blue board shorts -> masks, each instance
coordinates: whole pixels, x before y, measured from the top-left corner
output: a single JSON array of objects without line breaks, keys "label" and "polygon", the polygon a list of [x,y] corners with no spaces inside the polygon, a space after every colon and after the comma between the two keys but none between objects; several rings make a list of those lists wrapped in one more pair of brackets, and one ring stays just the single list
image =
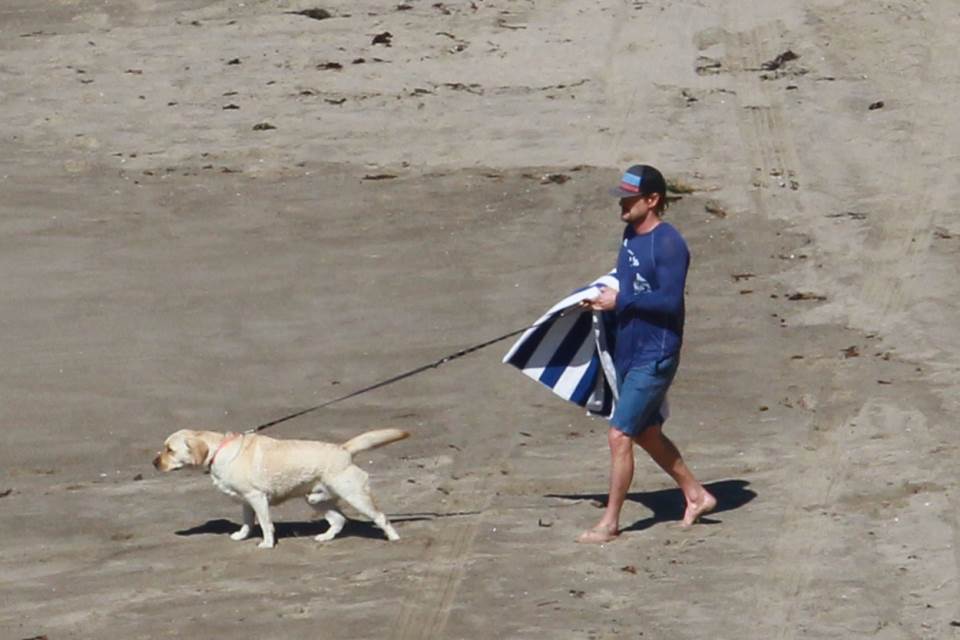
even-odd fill
[{"label": "blue board shorts", "polygon": [[676,373],[679,363],[679,353],[659,360],[641,364],[628,370],[620,382],[619,397],[614,413],[610,421],[611,426],[632,437],[638,436],[646,427],[663,424],[664,420],[661,410],[667,391]]}]

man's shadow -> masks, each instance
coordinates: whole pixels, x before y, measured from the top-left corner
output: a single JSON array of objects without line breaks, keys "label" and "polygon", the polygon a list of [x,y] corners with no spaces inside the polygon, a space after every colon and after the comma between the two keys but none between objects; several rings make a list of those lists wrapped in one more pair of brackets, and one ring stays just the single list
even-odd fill
[{"label": "man's shadow", "polygon": [[[652,511],[652,515],[621,528],[621,532],[634,531],[641,531],[651,527],[658,523],[682,520],[685,506],[685,502],[681,491],[677,488],[647,492],[638,492],[628,493],[627,499],[634,502],[639,502]],[[723,521],[714,518],[717,514],[739,508],[754,499],[758,494],[747,488],[750,483],[744,480],[734,479],[704,484],[705,488],[717,498],[717,506],[711,513],[700,518],[702,524],[716,524]],[[570,500],[593,500],[606,505],[608,494],[547,494],[548,497]]]}]

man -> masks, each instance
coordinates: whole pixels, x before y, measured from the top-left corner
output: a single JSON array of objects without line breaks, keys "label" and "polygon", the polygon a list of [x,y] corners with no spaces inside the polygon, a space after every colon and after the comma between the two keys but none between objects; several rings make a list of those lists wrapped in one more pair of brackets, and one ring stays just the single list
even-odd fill
[{"label": "man", "polygon": [[604,514],[596,525],[579,536],[577,541],[584,543],[607,543],[619,535],[619,517],[634,471],[633,444],[639,445],[677,482],[687,501],[682,525],[689,526],[716,506],[716,499],[695,478],[673,443],[661,430],[665,417],[661,411],[666,394],[678,367],[684,324],[684,288],[690,257],[685,241],[677,229],[661,220],[666,204],[666,184],[661,172],[649,165],[635,165],[626,170],[619,186],[610,191],[620,198],[621,219],[626,225],[617,262],[618,291],[603,288],[599,296],[582,304],[594,310],[616,311],[617,323],[614,363],[617,371],[619,397],[608,432],[611,461],[609,498]]}]

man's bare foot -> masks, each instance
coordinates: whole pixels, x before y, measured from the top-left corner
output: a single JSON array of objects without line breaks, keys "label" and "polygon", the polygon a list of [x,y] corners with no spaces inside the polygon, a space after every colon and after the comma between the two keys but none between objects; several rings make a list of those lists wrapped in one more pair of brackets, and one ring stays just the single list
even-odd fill
[{"label": "man's bare foot", "polygon": [[619,536],[619,532],[616,528],[612,529],[602,525],[598,525],[580,534],[576,540],[577,543],[592,544],[603,544],[611,541]]},{"label": "man's bare foot", "polygon": [[714,496],[704,489],[699,501],[693,502],[688,502],[681,526],[685,528],[691,526],[703,515],[712,511],[716,506],[717,502]]}]

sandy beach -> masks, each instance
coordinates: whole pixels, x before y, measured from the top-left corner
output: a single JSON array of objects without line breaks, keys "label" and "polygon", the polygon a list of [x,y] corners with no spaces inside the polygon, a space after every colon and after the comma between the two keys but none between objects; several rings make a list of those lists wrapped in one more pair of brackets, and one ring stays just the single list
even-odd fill
[{"label": "sandy beach", "polygon": [[[957,216],[960,73],[954,62],[960,10],[951,0],[444,1],[5,0],[0,6],[0,257],[4,367],[0,374],[0,639],[210,638],[585,639],[960,638],[958,442],[954,429],[960,403],[960,220]],[[356,390],[528,325],[563,295],[613,268],[621,228],[617,204],[605,192],[633,162],[653,163],[667,175],[675,199],[665,218],[684,233],[692,253],[684,350],[666,429],[720,506],[691,530],[679,529],[683,496],[641,452],[619,540],[597,547],[574,544],[577,534],[597,520],[607,487],[606,426],[501,363],[510,340],[269,429],[271,436],[342,442],[370,428],[404,428],[412,438],[357,457],[401,539],[393,544],[358,514],[330,544],[312,540],[327,527],[300,501],[275,508],[279,545],[272,551],[229,539],[242,514],[200,471],[161,475],[150,464],[167,434],[185,427],[238,432]]]}]

